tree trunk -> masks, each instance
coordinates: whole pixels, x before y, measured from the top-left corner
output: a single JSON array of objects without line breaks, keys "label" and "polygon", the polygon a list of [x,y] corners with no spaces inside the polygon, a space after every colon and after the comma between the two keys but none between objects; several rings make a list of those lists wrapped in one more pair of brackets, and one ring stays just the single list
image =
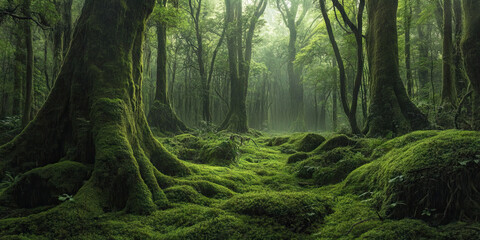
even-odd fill
[{"label": "tree trunk", "polygon": [[466,77],[464,63],[462,56],[461,45],[461,41],[463,29],[463,17],[461,0],[453,0],[453,9],[455,18],[454,45],[454,50],[453,63],[455,71],[454,76],[457,93],[457,96],[463,96],[466,92],[468,85],[468,81]]},{"label": "tree trunk", "polygon": [[332,124],[334,133],[336,130],[337,132],[338,126],[338,119],[337,112],[338,114],[337,97],[338,88],[337,85],[337,73],[336,62],[334,59],[332,62],[332,66],[334,69],[334,78],[333,85],[332,110]]},{"label": "tree trunk", "polygon": [[453,56],[452,25],[452,0],[444,0],[443,13],[443,69],[442,92],[442,104],[447,112],[448,111],[452,110],[456,105],[457,98],[456,93],[453,68]]},{"label": "tree trunk", "polygon": [[404,86],[400,78],[399,69],[398,50],[396,16],[398,4],[398,0],[367,0],[368,18],[367,48],[368,54],[368,60],[371,77],[371,96],[366,131],[368,136],[394,136],[403,134],[413,130],[424,129],[430,126],[426,117],[409,99]]},{"label": "tree trunk", "polygon": [[53,89],[37,116],[15,139],[0,148],[0,169],[7,169],[14,173],[22,173],[31,169],[67,160],[84,163],[92,167],[91,176],[83,185],[75,195],[75,202],[96,214],[101,214],[105,211],[116,210],[137,213],[150,213],[158,207],[164,207],[167,200],[160,187],[164,174],[173,175],[189,174],[189,169],[164,149],[160,143],[154,138],[146,121],[143,110],[141,93],[142,85],[142,48],[146,18],[152,11],[155,1],[151,0],[142,2],[121,0],[86,0],[74,34],[72,44]]},{"label": "tree trunk", "polygon": [[405,58],[406,74],[407,90],[409,97],[413,98],[413,82],[411,64],[411,52],[410,33],[412,14],[410,2],[410,0],[405,0],[405,12],[404,17],[405,39]]},{"label": "tree trunk", "polygon": [[[22,122],[22,126],[25,127],[29,123],[32,118],[33,89],[33,72],[34,68],[33,63],[34,65],[33,42],[33,37],[31,25],[31,21],[24,22],[25,39],[27,55],[26,62],[26,71],[25,98],[23,111]],[[30,0],[26,0],[24,3],[23,10],[25,16],[30,17],[30,4],[31,4]]]},{"label": "tree trunk", "polygon": [[231,85],[230,100],[230,108],[225,119],[219,129],[240,133],[244,133],[248,131],[247,121],[246,100],[248,83],[248,79],[252,54],[252,44],[256,25],[259,19],[263,14],[266,8],[267,0],[260,0],[255,7],[253,15],[249,20],[245,38],[245,52],[243,49],[242,0],[226,0],[226,16],[225,18],[226,28],[233,30],[226,32],[228,56],[229,73]]},{"label": "tree trunk", "polygon": [[358,15],[358,27],[353,24],[348,17],[342,5],[336,0],[333,1],[334,6],[341,12],[344,22],[348,25],[350,29],[355,35],[357,46],[357,64],[356,75],[352,97],[352,103],[350,107],[347,99],[346,80],[347,78],[343,61],[333,31],[328,15],[325,4],[325,0],[320,0],[320,4],[322,15],[324,19],[331,44],[333,48],[338,65],[340,76],[340,97],[343,109],[349,121],[352,133],[356,134],[360,134],[361,132],[358,126],[356,117],[358,98],[361,82],[363,75],[364,60],[363,55],[363,38],[362,40],[363,13],[365,2],[361,0]]},{"label": "tree trunk", "polygon": [[177,116],[173,110],[168,100],[167,91],[167,55],[166,44],[167,46],[166,37],[166,25],[158,23],[157,26],[157,37],[158,41],[157,56],[157,75],[155,99],[148,116],[148,121],[150,126],[154,127],[161,132],[169,134],[170,133],[177,134],[189,130],[186,126]]},{"label": "tree trunk", "polygon": [[15,36],[14,68],[14,81],[13,98],[13,102],[12,111],[13,115],[20,115],[23,107],[23,99],[25,76],[26,56],[26,52],[24,48],[25,42],[24,31],[15,30],[14,36]]},{"label": "tree trunk", "polygon": [[[418,78],[420,85],[420,89],[422,89],[427,86],[429,82],[428,65],[429,60],[428,45],[424,31],[424,27],[420,24],[418,24],[417,27],[417,32],[419,41],[419,45],[418,49],[419,53],[418,68]],[[421,1],[416,1],[415,8],[416,15],[419,16],[421,13]]]},{"label": "tree trunk", "polygon": [[462,44],[463,58],[464,56],[466,70],[473,90],[473,126],[475,130],[480,130],[480,55],[480,15],[478,14],[480,11],[480,2],[477,0],[463,0],[464,20],[464,31],[462,40]]}]

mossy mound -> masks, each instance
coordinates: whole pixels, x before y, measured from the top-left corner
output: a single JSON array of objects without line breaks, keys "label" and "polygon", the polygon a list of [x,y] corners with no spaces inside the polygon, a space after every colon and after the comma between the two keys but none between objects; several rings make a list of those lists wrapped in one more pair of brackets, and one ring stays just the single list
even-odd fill
[{"label": "mossy mound", "polygon": [[171,150],[174,151],[180,159],[187,160],[197,160],[200,156],[200,150],[204,147],[206,146],[206,142],[200,138],[190,134],[181,134],[183,135],[178,135],[173,138],[173,142],[175,142],[175,148]]},{"label": "mossy mound", "polygon": [[324,137],[318,134],[311,133],[307,133],[293,143],[295,146],[295,150],[304,152],[308,152],[312,151],[325,141]]},{"label": "mossy mound", "polygon": [[288,142],[290,138],[286,136],[282,136],[284,137],[274,137],[268,140],[266,145],[269,146],[279,146]]},{"label": "mossy mound", "polygon": [[267,146],[281,146],[280,150],[284,153],[289,153],[291,154],[297,152],[310,152],[312,151],[325,141],[324,137],[318,134],[312,133],[299,133],[289,136],[284,136],[271,138],[271,139],[267,141]]},{"label": "mossy mound", "polygon": [[448,130],[449,131],[416,132],[388,141],[379,148],[389,152],[372,162],[357,169],[350,174],[344,183],[344,190],[360,193],[371,192],[377,205],[388,217],[395,218],[413,217],[444,224],[453,220],[477,220],[480,216],[480,163],[480,132]]},{"label": "mossy mound", "polygon": [[211,182],[203,180],[196,180],[194,181],[182,181],[179,183],[183,184],[188,185],[192,187],[199,193],[206,197],[211,198],[215,198],[219,199],[228,198],[234,195],[234,192],[232,191],[228,188],[224,186]]},{"label": "mossy mound", "polygon": [[227,166],[233,163],[237,160],[238,148],[237,144],[229,140],[225,140],[216,145],[205,147],[200,152],[199,162],[213,165],[222,166]]},{"label": "mossy mound", "polygon": [[329,202],[329,200],[323,197],[318,194],[302,192],[269,192],[257,193],[253,192],[234,196],[223,204],[222,208],[233,212],[250,216],[263,217],[271,218],[275,221],[289,228],[296,232],[308,231],[308,228],[313,225],[321,223],[324,217],[331,212]]},{"label": "mossy mound", "polygon": [[302,161],[308,158],[309,156],[308,154],[304,152],[299,152],[301,153],[296,153],[288,157],[287,162],[288,164],[295,163],[301,161]]},{"label": "mossy mound", "polygon": [[211,201],[207,198],[202,195],[192,187],[190,186],[184,185],[180,185],[182,186],[175,186],[165,189],[164,191],[169,201],[173,203],[191,203],[203,205],[207,205],[211,203]]},{"label": "mossy mound", "polygon": [[18,180],[5,190],[2,195],[2,202],[8,205],[13,203],[16,206],[23,208],[31,208],[48,205],[54,205],[59,203],[58,197],[63,194],[74,195],[89,177],[90,173],[89,168],[82,164],[77,162],[67,161],[63,161],[58,163],[48,165],[44,167],[33,169],[21,175]]},{"label": "mossy mound", "polygon": [[340,147],[354,146],[354,145],[358,142],[353,139],[352,139],[347,136],[342,134],[342,135],[333,136],[325,141],[319,146],[315,149],[314,148],[314,153],[318,154],[319,153],[332,150],[333,149]]},{"label": "mossy mound", "polygon": [[297,176],[302,178],[313,179],[315,184],[320,185],[326,185],[340,182],[347,177],[348,174],[357,168],[368,162],[367,158],[359,152],[357,152],[348,147],[339,147],[327,152],[323,152],[297,164],[295,168],[297,171]]}]

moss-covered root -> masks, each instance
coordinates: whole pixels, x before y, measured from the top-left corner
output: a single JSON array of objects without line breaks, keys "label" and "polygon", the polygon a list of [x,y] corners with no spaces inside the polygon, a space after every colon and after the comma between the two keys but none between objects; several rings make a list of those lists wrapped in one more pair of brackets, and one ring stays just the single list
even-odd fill
[{"label": "moss-covered root", "polygon": [[177,116],[169,104],[164,104],[157,100],[154,103],[148,115],[148,121],[150,126],[155,128],[155,130],[163,134],[179,134],[188,131],[187,127]]}]

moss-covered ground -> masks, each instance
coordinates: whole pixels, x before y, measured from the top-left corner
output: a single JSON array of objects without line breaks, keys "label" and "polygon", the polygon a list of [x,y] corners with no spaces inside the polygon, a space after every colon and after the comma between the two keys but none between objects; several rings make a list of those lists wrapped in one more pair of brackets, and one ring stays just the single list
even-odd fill
[{"label": "moss-covered ground", "polygon": [[[298,133],[280,136],[261,136],[257,134],[238,136],[223,132],[186,134],[159,139],[168,150],[177,155],[193,174],[183,177],[164,177],[162,188],[168,201],[165,207],[147,215],[134,215],[123,212],[107,211],[101,215],[93,214],[89,207],[75,200],[75,192],[81,187],[57,179],[88,179],[90,166],[67,161],[32,170],[20,176],[7,175],[0,186],[0,239],[480,239],[480,226],[477,222],[480,216],[480,133],[450,130],[416,132],[390,140],[358,138],[335,134]],[[39,189],[47,189],[50,193],[20,194],[34,182]],[[9,206],[9,202],[21,202],[24,206]]]}]

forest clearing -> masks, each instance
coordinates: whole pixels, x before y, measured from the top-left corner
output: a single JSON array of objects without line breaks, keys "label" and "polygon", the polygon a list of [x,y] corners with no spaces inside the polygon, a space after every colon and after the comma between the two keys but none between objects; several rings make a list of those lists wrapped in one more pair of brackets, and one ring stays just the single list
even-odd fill
[{"label": "forest clearing", "polygon": [[350,239],[480,239],[480,0],[165,0],[5,0],[0,4],[0,239]]}]

